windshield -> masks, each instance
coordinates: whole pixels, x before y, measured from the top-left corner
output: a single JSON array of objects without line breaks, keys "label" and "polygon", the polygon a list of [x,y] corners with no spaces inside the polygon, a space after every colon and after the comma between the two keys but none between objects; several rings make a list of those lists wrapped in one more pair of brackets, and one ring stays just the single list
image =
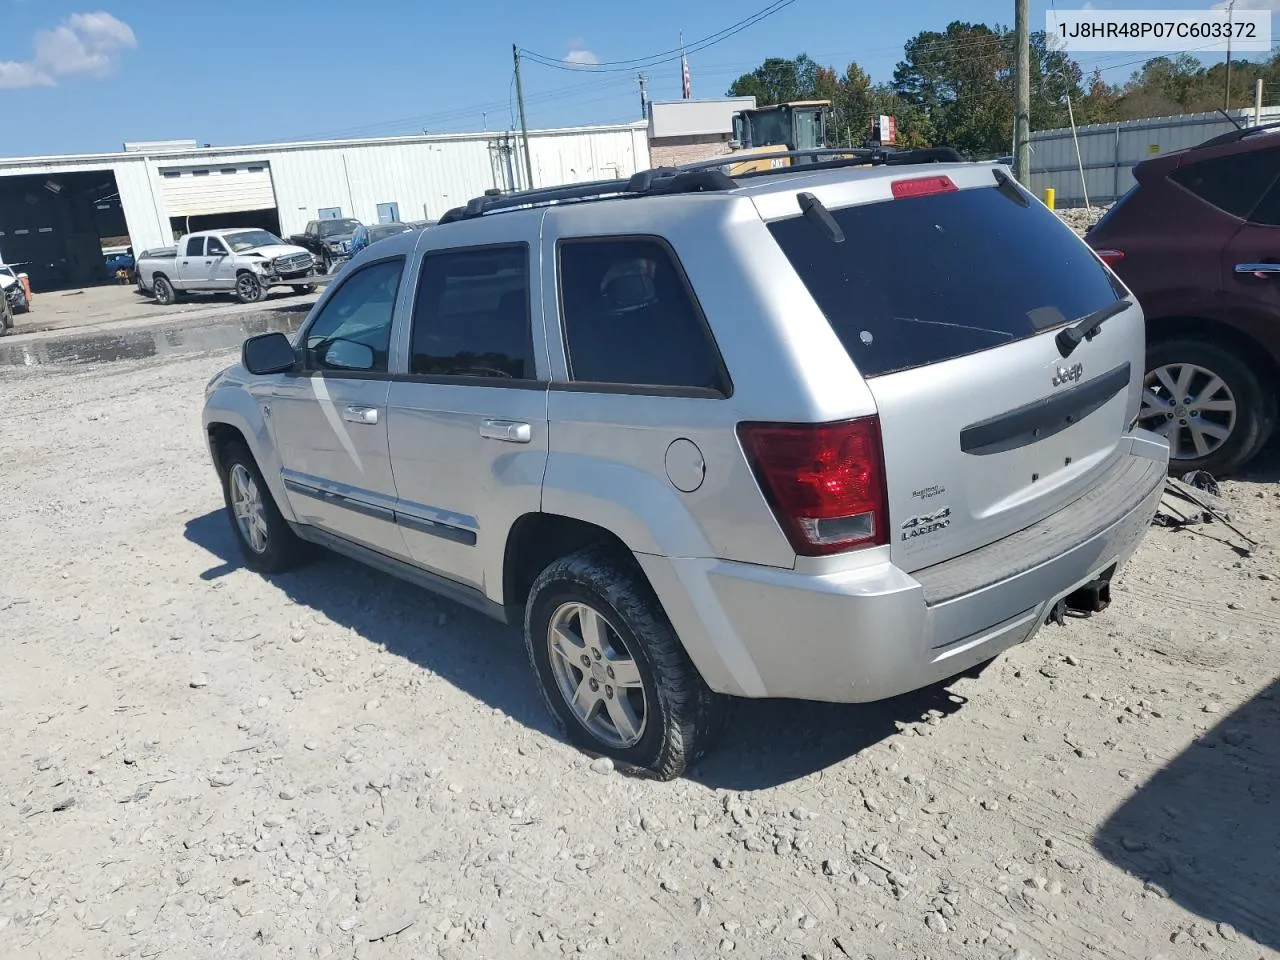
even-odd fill
[{"label": "windshield", "polygon": [[233,251],[239,253],[266,246],[283,244],[282,240],[269,232],[262,230],[248,230],[225,234],[223,238]]},{"label": "windshield", "polygon": [[319,221],[317,229],[318,235],[322,237],[351,234],[361,225],[356,219],[332,219]]},{"label": "windshield", "polygon": [[411,228],[404,224],[398,223],[373,226],[368,229],[369,239],[372,242],[383,239],[401,233],[409,231]]},{"label": "windshield", "polygon": [[834,209],[829,212],[844,233],[844,243],[835,243],[803,215],[772,222],[768,227],[863,375],[869,377],[943,361],[1011,343],[1063,325],[1114,303],[1124,292],[1092,253],[1057,216],[1038,203],[1022,203],[993,186]]},{"label": "windshield", "polygon": [[788,144],[790,137],[790,111],[784,108],[779,108],[751,115],[748,122],[749,147],[756,147]]}]

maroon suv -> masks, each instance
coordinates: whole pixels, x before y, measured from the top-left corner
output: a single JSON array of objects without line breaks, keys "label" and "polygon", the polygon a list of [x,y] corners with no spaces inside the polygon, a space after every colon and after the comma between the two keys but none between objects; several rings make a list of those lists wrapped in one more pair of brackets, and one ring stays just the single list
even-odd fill
[{"label": "maroon suv", "polygon": [[1147,319],[1147,369],[1140,424],[1169,438],[1172,473],[1201,469],[1226,475],[1242,466],[1265,445],[1275,424],[1280,373],[1280,131],[1271,126],[1234,131],[1191,148],[1141,162],[1132,170],[1137,183],[1087,235],[1086,240],[1138,298]]}]

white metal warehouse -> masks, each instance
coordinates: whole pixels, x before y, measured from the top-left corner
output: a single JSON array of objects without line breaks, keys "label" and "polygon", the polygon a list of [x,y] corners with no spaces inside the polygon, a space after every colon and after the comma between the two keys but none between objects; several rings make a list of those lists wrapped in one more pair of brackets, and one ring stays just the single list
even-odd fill
[{"label": "white metal warehouse", "polygon": [[[505,190],[527,187],[520,134],[485,133],[269,144],[235,147],[202,147],[190,141],[127,145],[121,153],[0,160],[0,261],[22,266],[39,288],[79,285],[103,278],[103,242],[129,243],[137,251],[170,244],[183,232],[225,226],[260,226],[285,235],[301,232],[309,220],[325,217],[353,217],[364,222],[429,220],[493,187]],[[535,186],[627,177],[650,166],[646,122],[630,124],[530,131],[529,146]]]}]

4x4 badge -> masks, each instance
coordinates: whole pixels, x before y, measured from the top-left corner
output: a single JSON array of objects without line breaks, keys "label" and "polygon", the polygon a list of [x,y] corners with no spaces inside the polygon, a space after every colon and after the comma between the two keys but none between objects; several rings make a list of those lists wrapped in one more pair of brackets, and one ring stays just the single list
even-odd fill
[{"label": "4x4 badge", "polygon": [[950,508],[946,507],[930,514],[911,518],[901,524],[901,539],[904,541],[944,529],[950,524]]},{"label": "4x4 badge", "polygon": [[1059,366],[1057,367],[1052,382],[1053,387],[1058,387],[1081,379],[1083,372],[1082,363],[1075,363],[1070,368]]}]

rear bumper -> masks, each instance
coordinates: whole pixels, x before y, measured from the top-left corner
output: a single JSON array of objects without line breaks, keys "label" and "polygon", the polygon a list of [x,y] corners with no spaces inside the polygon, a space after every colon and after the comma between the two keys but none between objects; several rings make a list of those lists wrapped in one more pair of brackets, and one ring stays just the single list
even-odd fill
[{"label": "rear bumper", "polygon": [[1125,439],[1129,448],[1087,494],[1043,521],[998,542],[910,575],[888,563],[822,576],[732,562],[639,557],[694,663],[714,690],[739,696],[795,698],[839,702],[864,702],[887,698],[955,676],[1032,637],[1060,599],[1107,571],[1121,569],[1147,531],[1163,490],[1169,452],[1162,440],[1142,433]]}]

